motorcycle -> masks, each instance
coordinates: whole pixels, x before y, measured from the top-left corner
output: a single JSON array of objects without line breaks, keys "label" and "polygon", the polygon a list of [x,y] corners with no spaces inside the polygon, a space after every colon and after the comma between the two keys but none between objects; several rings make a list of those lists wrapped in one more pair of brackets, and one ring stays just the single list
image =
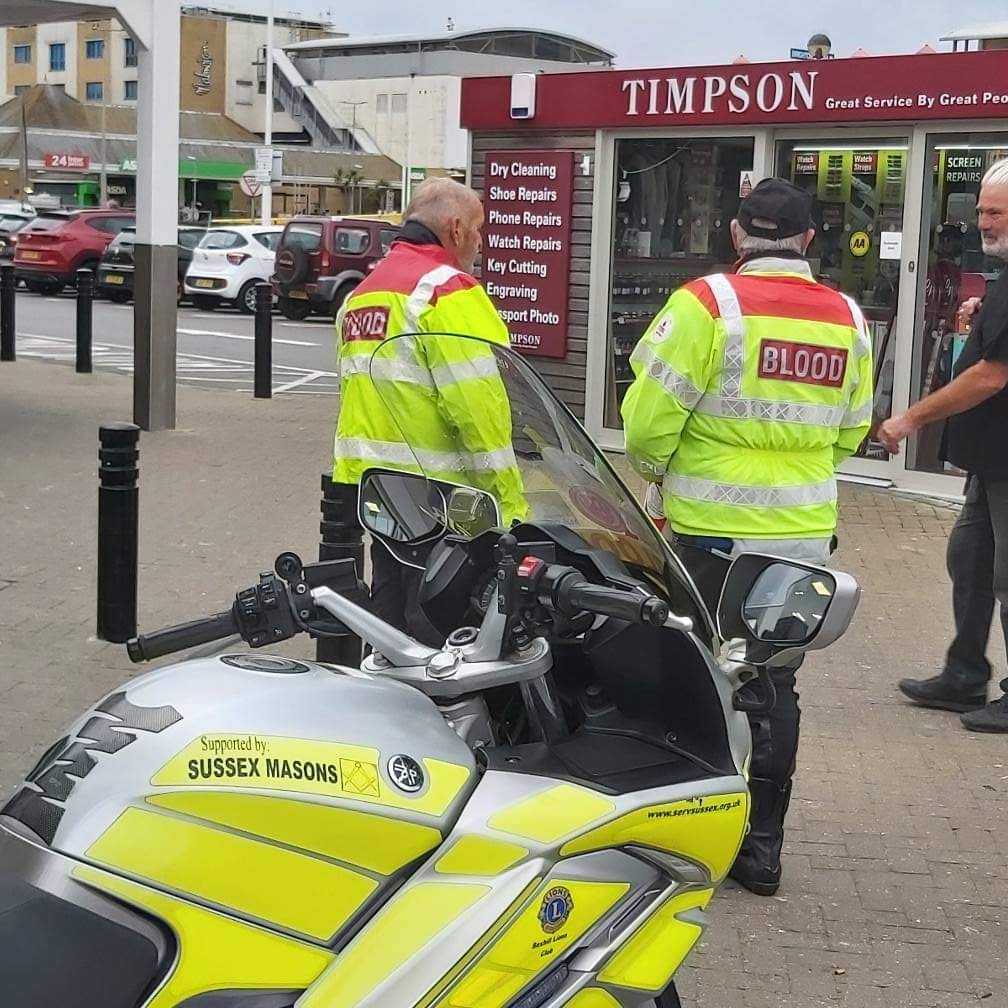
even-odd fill
[{"label": "motorcycle", "polygon": [[[416,573],[418,602],[441,643],[430,647],[362,606],[353,559],[309,564],[286,552],[223,613],[134,638],[130,658],[144,662],[238,633],[250,648],[182,661],[132,679],[85,713],[50,747],[0,812],[0,976],[6,1004],[51,1008],[594,1008],[679,1005],[674,975],[706,927],[704,911],[734,861],[747,827],[750,741],[745,705],[773,703],[767,668],[835,641],[849,625],[860,590],[847,574],[751,553],[734,560],[715,622],[681,564],[585,431],[525,362],[507,348],[459,336],[423,335],[384,341],[369,369],[412,456],[364,473],[358,515],[371,536]],[[415,435],[415,419],[399,400],[402,376],[424,362],[444,397],[476,411],[507,401],[479,424],[506,439],[501,450],[456,453],[453,480],[439,470],[444,454]],[[372,649],[357,669],[255,652],[303,633],[317,637],[350,632]],[[765,685],[757,700],[737,696],[755,678]],[[477,380],[451,386],[457,371]]]}]

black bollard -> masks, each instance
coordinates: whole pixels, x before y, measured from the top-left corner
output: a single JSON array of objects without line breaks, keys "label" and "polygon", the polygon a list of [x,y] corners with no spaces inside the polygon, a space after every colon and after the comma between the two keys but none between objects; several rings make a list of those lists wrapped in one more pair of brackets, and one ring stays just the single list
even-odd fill
[{"label": "black bollard", "polygon": [[16,361],[15,322],[15,310],[16,300],[15,296],[16,280],[14,266],[10,264],[4,264],[0,270],[0,361]]},{"label": "black bollard", "polygon": [[256,291],[254,325],[255,342],[254,357],[254,398],[272,398],[272,302],[273,292],[271,283],[263,281],[256,284]]},{"label": "black bollard", "polygon": [[136,636],[137,629],[138,486],[138,451],[139,427],[129,423],[109,423],[99,427],[99,502],[98,525],[97,628],[97,636],[106,641],[122,643]]},{"label": "black bollard", "polygon": [[[331,473],[322,473],[321,484],[322,488],[319,561],[351,558],[355,560],[358,578],[362,578],[364,570],[363,532],[357,517],[358,486],[332,482]],[[317,638],[316,659],[320,661],[359,667],[362,659],[362,642],[355,634],[345,634],[340,637]],[[360,604],[366,599],[355,599]]]},{"label": "black bollard", "polygon": [[94,273],[89,269],[83,268],[76,271],[77,290],[76,307],[76,373],[92,373],[92,321],[94,286]]}]

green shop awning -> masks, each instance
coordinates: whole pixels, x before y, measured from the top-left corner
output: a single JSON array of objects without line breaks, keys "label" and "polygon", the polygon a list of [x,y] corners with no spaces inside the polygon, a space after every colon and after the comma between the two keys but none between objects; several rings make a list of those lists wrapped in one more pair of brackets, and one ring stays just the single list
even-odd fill
[{"label": "green shop awning", "polygon": [[244,162],[223,161],[191,160],[183,158],[179,162],[179,177],[185,179],[226,180],[237,180],[253,166]]}]

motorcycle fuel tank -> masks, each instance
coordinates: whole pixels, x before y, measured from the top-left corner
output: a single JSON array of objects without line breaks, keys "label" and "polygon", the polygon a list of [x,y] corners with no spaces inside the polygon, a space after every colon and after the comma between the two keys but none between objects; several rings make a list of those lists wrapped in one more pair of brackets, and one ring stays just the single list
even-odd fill
[{"label": "motorcycle fuel tank", "polygon": [[47,752],[25,783],[0,811],[0,821],[63,855],[236,917],[320,945],[338,945],[449,832],[476,783],[473,755],[428,699],[413,688],[348,669],[335,669],[274,656],[240,654],[183,662],[135,679],[91,709]]}]

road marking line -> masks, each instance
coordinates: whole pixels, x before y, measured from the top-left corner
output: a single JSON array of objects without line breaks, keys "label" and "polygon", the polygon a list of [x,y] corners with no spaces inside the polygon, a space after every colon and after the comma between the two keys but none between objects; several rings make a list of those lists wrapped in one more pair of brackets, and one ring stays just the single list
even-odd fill
[{"label": "road marking line", "polygon": [[274,393],[284,392],[313,381],[316,379],[324,376],[326,372],[314,371],[304,376],[286,384],[273,389]]},{"label": "road marking line", "polygon": [[[219,331],[188,329],[179,327],[177,330],[177,334],[199,336],[213,336],[243,341],[254,342],[255,337],[244,334],[238,334]],[[277,344],[307,347],[321,347],[319,343],[273,338],[272,342]]]}]

